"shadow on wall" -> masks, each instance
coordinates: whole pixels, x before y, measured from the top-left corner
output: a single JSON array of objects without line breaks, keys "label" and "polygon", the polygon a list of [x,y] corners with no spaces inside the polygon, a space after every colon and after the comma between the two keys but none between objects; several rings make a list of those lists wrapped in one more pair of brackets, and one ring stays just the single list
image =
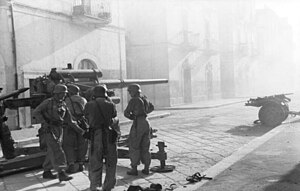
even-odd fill
[{"label": "shadow on wall", "polygon": [[[75,42],[80,42],[82,50],[88,50],[92,38],[88,38],[90,34],[96,30],[87,27],[75,25],[67,24],[58,20],[53,20],[45,18],[38,21],[32,22],[26,25],[23,24],[24,20],[21,19],[29,15],[25,15],[16,14],[15,17],[16,33],[18,53],[20,58],[27,58],[33,60],[39,60],[48,56],[66,47]],[[23,60],[24,64],[28,61]],[[86,40],[82,41],[84,37]],[[81,42],[86,42],[85,44]],[[30,17],[34,18],[33,16]],[[95,41],[95,39],[92,40]]]}]

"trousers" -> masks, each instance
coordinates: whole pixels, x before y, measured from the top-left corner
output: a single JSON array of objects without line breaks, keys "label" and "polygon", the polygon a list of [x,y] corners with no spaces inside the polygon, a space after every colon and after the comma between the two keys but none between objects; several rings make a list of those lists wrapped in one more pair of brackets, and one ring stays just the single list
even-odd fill
[{"label": "trousers", "polygon": [[[94,136],[93,139],[94,143],[90,145],[92,146],[90,147],[94,147],[89,149],[89,171],[90,189],[92,190],[96,188],[97,187],[101,187],[102,185],[103,190],[110,190],[115,186],[116,182],[116,177],[117,155],[117,144],[110,141],[109,142],[109,137],[104,135],[104,134],[108,135],[108,130],[99,129],[95,130],[92,136]],[[103,186],[102,183],[103,159],[105,159],[106,174]],[[103,145],[104,140],[107,148],[104,148],[104,143]]]},{"label": "trousers", "polygon": [[137,166],[142,162],[145,166],[149,167],[151,162],[150,143],[150,125],[148,119],[144,117],[140,117],[133,121],[133,123],[130,130],[129,137],[129,155],[131,162],[131,166],[133,167]]},{"label": "trousers", "polygon": [[66,157],[67,163],[69,164],[77,162],[82,163],[86,160],[85,159],[87,152],[88,145],[87,140],[83,138],[84,137],[69,127],[65,127],[67,128],[64,128],[63,145],[63,147]]}]

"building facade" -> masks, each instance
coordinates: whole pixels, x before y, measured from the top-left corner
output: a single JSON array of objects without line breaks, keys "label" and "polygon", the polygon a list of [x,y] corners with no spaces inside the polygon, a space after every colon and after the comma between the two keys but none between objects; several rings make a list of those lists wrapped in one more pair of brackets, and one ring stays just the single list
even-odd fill
[{"label": "building facade", "polygon": [[153,76],[156,78],[169,78],[169,83],[153,89],[147,88],[146,94],[153,99],[153,92],[157,93],[160,97],[158,104],[162,106],[169,106],[209,99],[220,97],[220,68],[218,50],[218,20],[216,11],[211,3],[204,1],[154,1],[136,1],[135,0],[124,3],[124,17],[126,32],[127,70],[129,78],[141,78],[149,76]]},{"label": "building facade", "polygon": [[[30,80],[45,74],[49,74],[51,68],[66,68],[67,64],[71,63],[72,67],[76,69],[97,68],[102,70],[104,79],[119,79],[126,78],[125,34],[122,21],[119,15],[119,1],[95,0],[28,0],[27,1],[17,0],[9,2],[5,0],[1,0],[0,19],[1,23],[0,52],[1,82],[0,86],[4,87],[4,93],[8,93],[16,89],[30,86]],[[12,128],[18,125],[21,127],[27,127],[31,125],[30,108],[20,108],[19,112],[7,111],[9,115],[9,123]],[[118,90],[116,95],[121,97],[125,101],[118,106],[119,112],[124,106],[127,102],[127,94],[123,93],[123,90]],[[31,96],[29,92],[26,92],[25,97]]]}]

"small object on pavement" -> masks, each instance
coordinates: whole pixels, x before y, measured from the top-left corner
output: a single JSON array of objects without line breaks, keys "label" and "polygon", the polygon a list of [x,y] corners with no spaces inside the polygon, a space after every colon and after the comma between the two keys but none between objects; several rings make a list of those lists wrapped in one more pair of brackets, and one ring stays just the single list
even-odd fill
[{"label": "small object on pavement", "polygon": [[173,183],[171,184],[170,185],[168,188],[165,188],[165,191],[172,191],[177,188],[179,187],[174,183]]},{"label": "small object on pavement", "polygon": [[161,191],[162,189],[162,185],[158,183],[156,184],[152,183],[150,186],[150,189],[157,191]]},{"label": "small object on pavement", "polygon": [[128,189],[126,190],[129,191],[142,191],[145,190],[141,187],[136,185],[130,185]]},{"label": "small object on pavement", "polygon": [[185,179],[191,183],[193,183],[201,181],[202,179],[211,180],[213,179],[210,177],[206,177],[206,175],[202,175],[198,172],[197,172],[191,176],[189,176]]},{"label": "small object on pavement", "polygon": [[151,171],[156,172],[172,172],[175,168],[175,166],[171,165],[166,165],[167,154],[164,149],[166,146],[164,142],[157,142],[159,143],[155,146],[158,146],[159,150],[156,154],[155,152],[156,157],[154,157],[160,160],[160,166],[155,166],[150,169]]}]

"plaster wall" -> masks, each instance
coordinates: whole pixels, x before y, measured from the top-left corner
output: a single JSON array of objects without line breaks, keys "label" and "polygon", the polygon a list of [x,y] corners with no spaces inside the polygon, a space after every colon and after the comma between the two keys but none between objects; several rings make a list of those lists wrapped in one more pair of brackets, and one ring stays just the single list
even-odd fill
[{"label": "plaster wall", "polygon": [[[123,29],[112,23],[102,26],[86,23],[79,23],[74,21],[71,14],[72,6],[71,1],[62,0],[48,1],[43,0],[37,1],[29,1],[24,2],[22,1],[16,1],[14,8],[14,20],[16,41],[17,65],[19,84],[19,88],[29,86],[29,80],[44,74],[49,74],[51,68],[66,68],[67,63],[71,63],[74,68],[78,68],[79,62],[83,59],[88,59],[96,63],[97,67],[102,70],[104,79],[115,79],[126,78],[125,34]],[[30,108],[22,108],[20,111],[20,123],[21,127],[26,127],[31,125],[31,121],[29,116]],[[124,90],[117,90],[116,95],[122,97],[123,102],[117,106],[120,113],[127,101],[127,97]],[[28,91],[23,95],[26,97],[30,96]],[[113,23],[120,23],[120,20]],[[122,75],[120,72],[122,67]]]}]

